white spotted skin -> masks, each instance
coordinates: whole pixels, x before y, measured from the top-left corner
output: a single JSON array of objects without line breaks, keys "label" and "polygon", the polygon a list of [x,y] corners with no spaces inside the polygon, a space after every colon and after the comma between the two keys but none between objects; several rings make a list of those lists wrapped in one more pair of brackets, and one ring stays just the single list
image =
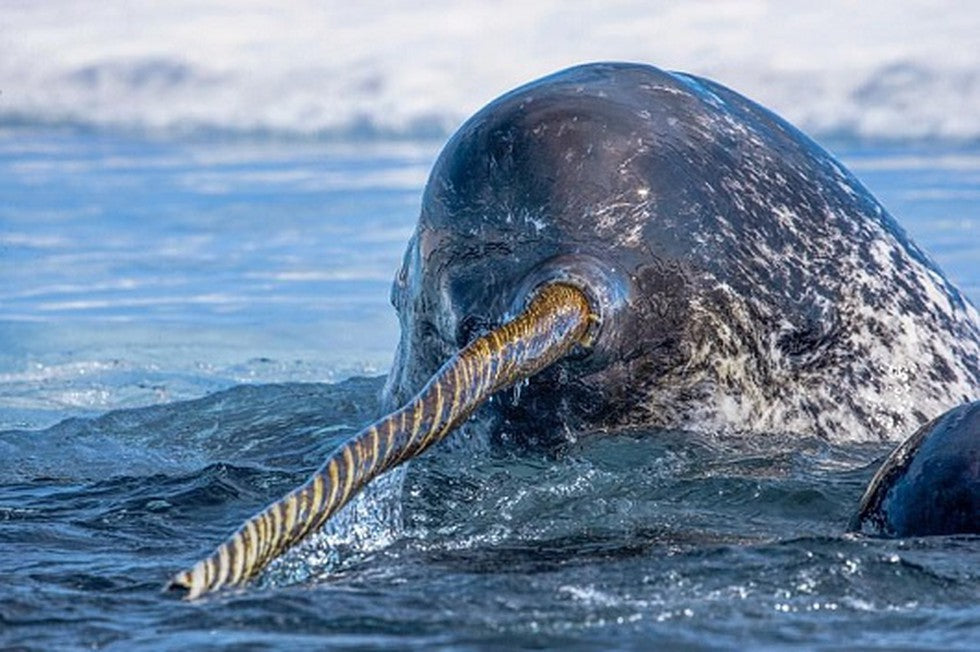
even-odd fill
[{"label": "white spotted skin", "polygon": [[392,296],[404,330],[385,394],[395,403],[414,392],[445,356],[465,342],[468,323],[495,324],[511,308],[516,289],[545,261],[568,254],[590,256],[629,280],[628,307],[596,340],[603,364],[571,359],[529,383],[516,407],[504,402],[494,408],[511,431],[560,427],[591,429],[627,425],[758,436],[787,434],[841,441],[897,440],[947,409],[980,396],[980,319],[977,312],[867,191],[839,162],[800,132],[757,104],[711,81],[632,64],[593,64],[563,71],[506,94],[475,115],[446,145],[427,184],[420,221]]},{"label": "white spotted skin", "polygon": [[[780,337],[792,331],[794,326],[774,310],[765,297],[782,290],[770,281],[748,273],[740,276],[747,284],[737,291],[722,278],[709,274],[701,281],[725,298],[726,311],[694,297],[692,310],[701,335],[691,335],[690,359],[681,373],[658,386],[645,405],[651,422],[665,427],[756,435],[778,432],[820,436],[836,440],[900,439],[927,420],[980,394],[977,361],[980,357],[980,319],[977,312],[875,204],[872,215],[848,215],[836,204],[792,206],[773,200],[772,187],[809,182],[804,170],[792,181],[773,170],[772,154],[749,128],[723,113],[723,119],[702,128],[735,133],[757,153],[729,175],[719,175],[719,191],[707,187],[704,193],[725,192],[740,212],[764,216],[768,233],[753,228],[747,219],[732,225],[724,215],[717,215],[716,239],[738,241],[743,258],[736,263],[807,270],[827,266],[811,296],[802,297],[832,323],[833,341],[812,353],[809,360],[792,359],[778,344]],[[822,216],[828,223],[851,221],[860,226],[858,232],[845,235],[829,227],[822,237],[809,237],[782,247],[774,245],[771,229],[793,234],[803,214]],[[858,197],[861,188],[835,163],[838,180],[827,196]],[[679,396],[693,392],[702,398],[695,408]]]}]

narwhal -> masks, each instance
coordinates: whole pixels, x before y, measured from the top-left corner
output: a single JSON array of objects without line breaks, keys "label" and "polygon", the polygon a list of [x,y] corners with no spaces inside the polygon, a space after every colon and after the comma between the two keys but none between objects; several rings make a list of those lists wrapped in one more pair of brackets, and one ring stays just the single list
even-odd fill
[{"label": "narwhal", "polygon": [[[761,437],[777,433],[845,440],[895,439],[956,404],[977,396],[980,385],[980,319],[974,309],[859,182],[828,153],[780,117],[717,83],[640,64],[601,63],[570,68],[508,92],[466,121],[441,152],[425,187],[421,213],[391,293],[403,331],[384,392],[387,414],[338,447],[308,481],[249,520],[207,558],[171,579],[189,598],[249,580],[280,554],[316,530],[368,482],[440,441],[477,410],[497,428],[517,437],[569,429],[589,431],[636,425]],[[520,401],[490,401],[488,397],[521,383]]]},{"label": "narwhal", "polygon": [[880,467],[870,483],[850,524],[850,529],[871,535],[895,537],[959,534],[980,534],[980,400],[956,406],[923,426],[894,450]]}]

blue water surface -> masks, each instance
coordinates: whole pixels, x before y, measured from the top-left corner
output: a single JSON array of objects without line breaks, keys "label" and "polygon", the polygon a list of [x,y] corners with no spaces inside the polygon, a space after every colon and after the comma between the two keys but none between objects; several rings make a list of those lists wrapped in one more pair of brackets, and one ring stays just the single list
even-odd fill
[{"label": "blue water surface", "polygon": [[[252,512],[302,480],[333,446],[377,414],[377,396],[397,340],[397,323],[388,301],[389,286],[418,214],[420,192],[440,143],[403,141],[355,143],[208,137],[169,140],[72,130],[22,128],[0,132],[0,647],[51,649],[378,647],[452,649],[791,646],[973,649],[980,638],[980,541],[973,536],[881,541],[842,534],[849,516],[886,446],[769,440],[764,448],[687,433],[626,431],[602,438],[582,437],[557,451],[509,451],[480,444],[477,431],[411,465],[402,492],[372,497],[380,511],[400,506],[400,526],[373,534],[379,545],[353,545],[325,536],[253,586],[188,605],[160,592],[164,579],[210,550]],[[836,152],[976,305],[980,299],[980,147],[844,145]]]},{"label": "blue water surface", "polygon": [[189,397],[239,382],[287,380],[330,381],[358,373],[381,373],[388,367],[398,327],[388,300],[390,281],[418,214],[419,194],[435,151],[435,144],[385,143],[351,145],[241,141],[172,143],[68,132],[17,131],[0,135],[0,339],[0,427],[45,425],[71,414],[93,414],[106,409]]}]

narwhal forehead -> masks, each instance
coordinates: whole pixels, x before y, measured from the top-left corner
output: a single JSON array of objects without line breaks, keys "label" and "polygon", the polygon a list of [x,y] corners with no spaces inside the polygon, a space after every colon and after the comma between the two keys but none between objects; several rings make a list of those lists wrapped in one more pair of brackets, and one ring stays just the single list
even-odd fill
[{"label": "narwhal forehead", "polygon": [[504,228],[524,224],[538,232],[563,227],[567,230],[580,223],[574,217],[598,213],[618,205],[634,204],[643,201],[649,192],[649,185],[638,163],[649,151],[649,142],[630,128],[619,134],[612,134],[583,117],[571,119],[566,116],[541,115],[530,125],[511,125],[505,129],[487,129],[477,133],[441,159],[427,188],[425,202],[429,209],[423,217],[438,225],[465,220],[479,221],[491,215]]},{"label": "narwhal forehead", "polygon": [[[725,120],[727,108],[714,94],[693,91],[694,82],[652,69],[633,71],[610,68],[612,81],[592,74],[571,74],[569,80],[549,78],[500,98],[464,125],[439,156],[425,191],[420,227],[485,241],[487,250],[497,243],[559,241],[569,251],[599,244],[617,249],[646,246],[654,255],[707,260],[718,259],[709,225],[697,221],[733,217],[738,207],[727,205],[731,196],[763,179],[792,176],[792,165],[785,172],[769,174],[766,170],[783,164],[767,158],[766,146],[745,121]],[[623,83],[622,76],[633,77],[635,83]],[[426,245],[439,240],[428,236]]]}]

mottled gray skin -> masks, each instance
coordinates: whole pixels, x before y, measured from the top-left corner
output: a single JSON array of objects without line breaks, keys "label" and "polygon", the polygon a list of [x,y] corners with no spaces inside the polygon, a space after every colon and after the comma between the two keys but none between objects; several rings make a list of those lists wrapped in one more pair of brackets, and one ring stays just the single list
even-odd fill
[{"label": "mottled gray skin", "polygon": [[565,70],[512,91],[478,112],[452,137],[437,160],[425,190],[421,214],[391,294],[401,320],[402,336],[385,392],[389,407],[405,402],[453,352],[515,309],[532,285],[544,278],[571,278],[602,303],[603,321],[593,350],[559,364],[536,377],[516,396],[497,401],[484,412],[500,420],[498,430],[531,438],[561,426],[584,430],[633,425],[731,433],[795,433],[841,440],[896,439],[954,405],[980,396],[980,321],[974,309],[856,179],[813,141],[766,109],[714,82],[634,64],[592,64]]},{"label": "mottled gray skin", "polygon": [[851,529],[870,534],[899,537],[958,534],[980,534],[980,400],[972,403],[958,406],[923,427],[904,442],[888,457],[872,481],[851,524]]}]

